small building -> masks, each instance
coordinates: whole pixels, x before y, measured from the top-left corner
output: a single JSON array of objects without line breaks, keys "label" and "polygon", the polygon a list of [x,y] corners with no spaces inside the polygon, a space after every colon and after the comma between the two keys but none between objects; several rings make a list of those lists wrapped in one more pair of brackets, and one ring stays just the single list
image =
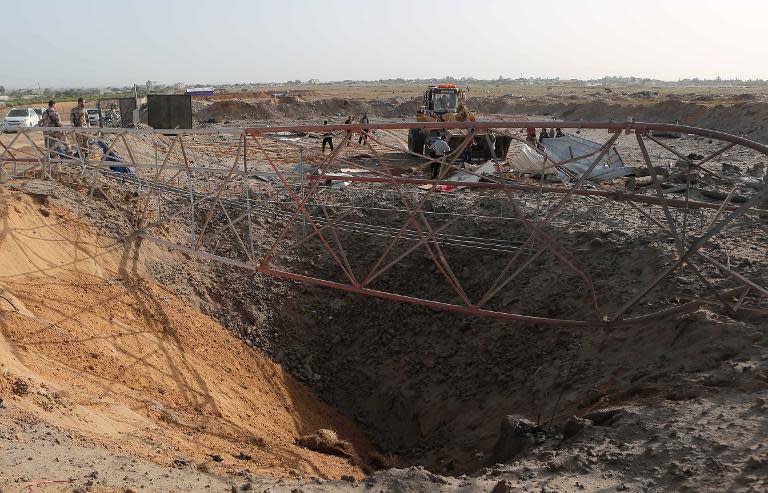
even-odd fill
[{"label": "small building", "polygon": [[186,89],[185,94],[195,97],[212,96],[214,93],[214,89],[211,87],[201,87],[199,88],[190,88]]}]

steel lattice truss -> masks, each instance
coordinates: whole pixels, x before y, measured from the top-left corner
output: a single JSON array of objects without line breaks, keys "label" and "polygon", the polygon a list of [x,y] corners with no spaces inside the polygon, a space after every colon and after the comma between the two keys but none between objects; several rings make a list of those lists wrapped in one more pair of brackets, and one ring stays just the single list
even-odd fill
[{"label": "steel lattice truss", "polygon": [[[0,140],[1,175],[15,179],[36,176],[82,184],[90,198],[107,202],[128,235],[217,262],[284,279],[465,314],[563,326],[618,326],[683,314],[707,304],[731,312],[764,312],[768,301],[765,276],[768,187],[755,187],[746,196],[713,164],[733,152],[768,157],[768,147],[735,135],[684,126],[638,123],[548,122],[401,123],[365,125],[368,139],[360,139],[361,125],[343,125],[184,130],[78,129],[79,134],[104,142],[107,152],[75,152],[84,138],[71,135],[76,129],[27,129]],[[561,162],[537,148],[548,168],[563,170],[570,161],[591,159],[587,173],[566,183],[520,178],[504,173],[504,161],[495,162],[497,172],[474,182],[450,181],[466,145],[487,128],[510,136],[520,146],[524,127],[588,130],[605,139],[598,151]],[[656,272],[621,291],[605,289],[607,273],[572,238],[598,224],[666,241],[667,248],[656,248],[647,259]],[[589,175],[616,145],[632,146],[653,183],[646,190],[630,190],[610,184],[589,183]],[[424,172],[437,160],[407,151],[404,132],[412,128],[451,129],[466,134],[462,144],[441,160],[438,179]],[[567,284],[577,300],[566,317],[546,310],[519,310],[514,300],[537,298],[531,277],[548,270],[554,282]],[[674,198],[662,185],[649,148],[683,165],[685,191]],[[761,251],[760,270],[744,273],[730,264],[729,246]],[[691,184],[702,177],[731,191],[720,202],[691,199]],[[710,150],[703,155],[686,154],[651,131],[681,132]],[[320,137],[334,131],[336,146],[329,154],[320,150]],[[481,272],[462,267],[468,257],[487,259]],[[117,172],[115,166],[131,166],[133,174]],[[611,251],[602,253],[600,262],[611,260]],[[626,216],[636,219],[627,226]]]}]

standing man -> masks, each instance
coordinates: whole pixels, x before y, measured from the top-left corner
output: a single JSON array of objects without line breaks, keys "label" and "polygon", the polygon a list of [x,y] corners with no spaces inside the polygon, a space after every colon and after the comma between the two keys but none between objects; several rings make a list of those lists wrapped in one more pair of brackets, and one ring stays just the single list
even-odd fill
[{"label": "standing man", "polygon": [[[363,143],[367,144],[367,136],[369,131],[367,128],[363,128],[359,136],[358,144],[363,144]],[[363,124],[368,124],[369,120],[367,116],[367,112],[364,112],[360,119],[360,123]]]},{"label": "standing man", "polygon": [[[347,140],[346,146],[347,144],[347,146],[351,145],[351,140],[352,136],[351,135],[351,131],[347,130],[345,134],[345,140]],[[352,122],[353,117],[352,115],[348,115],[348,116],[344,122],[345,125],[350,125]]]},{"label": "standing man", "polygon": [[[324,154],[326,145],[327,143],[330,147],[330,151],[333,151],[334,147],[333,142],[333,133],[329,131],[327,131],[323,134],[322,147],[322,151]],[[328,120],[324,120],[324,125],[328,125]]]},{"label": "standing man", "polygon": [[439,176],[443,158],[451,151],[450,146],[443,140],[442,135],[438,135],[434,142],[429,147],[430,155],[437,160],[431,163],[432,171],[432,179],[437,179]]},{"label": "standing man", "polygon": [[[63,133],[58,131],[44,132],[44,145],[49,157],[55,151],[58,156],[62,157],[62,146],[64,149],[65,154],[71,154],[71,149],[67,140]],[[38,124],[41,127],[61,127],[62,125],[60,117],[55,107],[55,101],[50,100],[47,108]]]},{"label": "standing man", "polygon": [[[80,96],[77,106],[72,109],[70,117],[73,126],[86,128],[90,126],[87,111],[85,107],[84,99]],[[88,135],[75,132],[75,137],[78,150],[77,151],[77,157],[81,157],[87,159],[89,150],[88,141]]]}]

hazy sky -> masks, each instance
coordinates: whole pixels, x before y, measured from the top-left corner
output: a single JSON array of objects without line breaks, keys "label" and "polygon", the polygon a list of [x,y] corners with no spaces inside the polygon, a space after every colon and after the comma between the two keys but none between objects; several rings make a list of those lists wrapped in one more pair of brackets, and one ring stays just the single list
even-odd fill
[{"label": "hazy sky", "polygon": [[592,78],[607,75],[636,75],[672,80],[688,77],[768,78],[766,31],[768,3],[762,0],[645,0],[641,1],[567,0],[378,0],[302,0],[206,0],[38,0],[28,2],[1,0],[2,39],[0,83],[8,87],[125,85],[147,81],[205,83],[304,80],[313,78],[324,80],[436,77],[447,75],[483,78],[531,76]]}]

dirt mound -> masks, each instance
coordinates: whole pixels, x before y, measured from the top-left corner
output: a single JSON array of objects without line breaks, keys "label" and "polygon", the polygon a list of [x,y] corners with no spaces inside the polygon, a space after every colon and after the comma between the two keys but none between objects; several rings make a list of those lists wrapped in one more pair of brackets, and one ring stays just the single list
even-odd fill
[{"label": "dirt mound", "polygon": [[397,99],[368,101],[343,98],[331,98],[314,101],[307,101],[297,96],[289,96],[263,101],[253,101],[233,100],[217,101],[196,111],[196,117],[198,121],[206,122],[212,119],[221,121],[226,120],[240,120],[309,119],[325,116],[360,115],[366,112],[371,116],[388,118],[413,117],[419,105],[418,101]]},{"label": "dirt mound", "polygon": [[572,102],[553,100],[527,100],[509,95],[499,98],[469,98],[468,106],[479,113],[509,115],[543,115],[570,121],[625,121],[631,119],[639,121],[666,123],[677,123],[722,131],[737,135],[745,134],[749,139],[768,143],[768,104],[760,102],[744,102],[728,105],[708,105],[672,99],[648,104],[628,104],[592,100]]},{"label": "dirt mound", "polygon": [[[470,97],[467,102],[469,108],[481,115],[511,115],[550,116],[554,118],[575,121],[624,121],[631,119],[642,121],[666,123],[677,123],[744,135],[754,140],[768,143],[768,103],[735,98],[733,104],[708,104],[702,100],[688,101],[671,98],[662,101],[654,100],[638,102],[637,98],[624,101],[607,101],[594,98],[525,98],[513,95],[506,95],[501,97]],[[331,98],[308,101],[299,96],[293,95],[264,101],[219,100],[195,112],[198,121],[220,120],[240,120],[309,119],[328,116],[359,115],[366,111],[371,118],[413,118],[421,103],[418,98],[364,99]]]},{"label": "dirt mound", "polygon": [[[226,329],[177,299],[170,291],[146,278],[136,252],[100,235],[60,206],[17,192],[0,191],[2,227],[0,231],[0,369],[0,396],[9,408],[0,414],[0,430],[14,422],[44,423],[75,438],[79,445],[88,444],[165,466],[190,464],[211,472],[231,474],[245,467],[256,473],[271,476],[305,475],[336,478],[346,475],[361,477],[362,469],[347,458],[312,451],[294,444],[298,437],[322,428],[334,429],[357,455],[365,457],[370,448],[363,434],[274,363],[249,348]],[[13,464],[0,458],[0,482],[15,480]]]}]

